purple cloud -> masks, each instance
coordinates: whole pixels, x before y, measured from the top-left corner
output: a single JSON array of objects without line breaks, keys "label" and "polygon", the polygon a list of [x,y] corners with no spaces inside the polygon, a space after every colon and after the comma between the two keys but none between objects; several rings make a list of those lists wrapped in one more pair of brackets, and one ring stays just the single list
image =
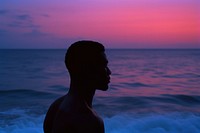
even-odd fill
[{"label": "purple cloud", "polygon": [[4,15],[8,13],[10,11],[2,9],[1,11],[0,9],[0,15]]}]

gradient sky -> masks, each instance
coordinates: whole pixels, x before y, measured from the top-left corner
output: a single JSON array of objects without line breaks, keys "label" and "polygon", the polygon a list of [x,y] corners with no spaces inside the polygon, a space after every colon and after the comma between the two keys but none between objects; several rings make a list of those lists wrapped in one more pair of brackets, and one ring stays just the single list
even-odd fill
[{"label": "gradient sky", "polygon": [[74,41],[85,39],[95,40],[101,42],[108,48],[200,48],[200,0],[55,0],[0,0],[0,48],[65,48]]}]

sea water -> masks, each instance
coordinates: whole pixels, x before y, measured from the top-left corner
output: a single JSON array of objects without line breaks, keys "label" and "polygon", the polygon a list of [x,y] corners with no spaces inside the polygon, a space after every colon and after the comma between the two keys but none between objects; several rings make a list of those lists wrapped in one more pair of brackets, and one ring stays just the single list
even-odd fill
[{"label": "sea water", "polygon": [[[200,133],[200,50],[196,49],[182,50],[143,49],[127,50],[106,50],[109,62],[109,66],[112,72],[110,87],[107,92],[97,91],[95,95],[93,107],[104,120],[106,133]],[[0,50],[0,133],[43,133],[42,127],[45,114],[50,104],[57,98],[67,93],[69,86],[69,76],[64,63],[64,58],[66,50]]]}]

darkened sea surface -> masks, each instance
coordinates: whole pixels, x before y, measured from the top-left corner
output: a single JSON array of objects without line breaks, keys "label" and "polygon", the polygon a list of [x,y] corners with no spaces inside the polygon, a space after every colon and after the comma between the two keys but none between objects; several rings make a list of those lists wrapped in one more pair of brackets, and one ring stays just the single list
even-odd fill
[{"label": "darkened sea surface", "polygon": [[[106,92],[97,91],[94,100],[94,107],[99,114],[104,118],[106,133],[200,133],[200,50],[196,49],[191,50],[147,50],[106,50],[109,61],[109,66],[112,72],[112,77],[110,85],[110,89]],[[0,133],[43,133],[42,126],[45,114],[49,106],[54,100],[67,92],[69,85],[69,76],[64,64],[65,50],[0,50]]]}]

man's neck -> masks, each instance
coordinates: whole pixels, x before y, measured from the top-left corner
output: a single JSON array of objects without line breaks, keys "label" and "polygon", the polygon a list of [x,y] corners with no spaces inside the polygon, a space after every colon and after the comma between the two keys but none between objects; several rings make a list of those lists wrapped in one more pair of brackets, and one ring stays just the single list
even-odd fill
[{"label": "man's neck", "polygon": [[78,100],[82,102],[86,102],[84,103],[91,108],[92,108],[92,104],[94,93],[95,95],[95,90],[87,87],[88,86],[80,86],[80,84],[71,83],[69,92],[68,93],[69,95]]}]

